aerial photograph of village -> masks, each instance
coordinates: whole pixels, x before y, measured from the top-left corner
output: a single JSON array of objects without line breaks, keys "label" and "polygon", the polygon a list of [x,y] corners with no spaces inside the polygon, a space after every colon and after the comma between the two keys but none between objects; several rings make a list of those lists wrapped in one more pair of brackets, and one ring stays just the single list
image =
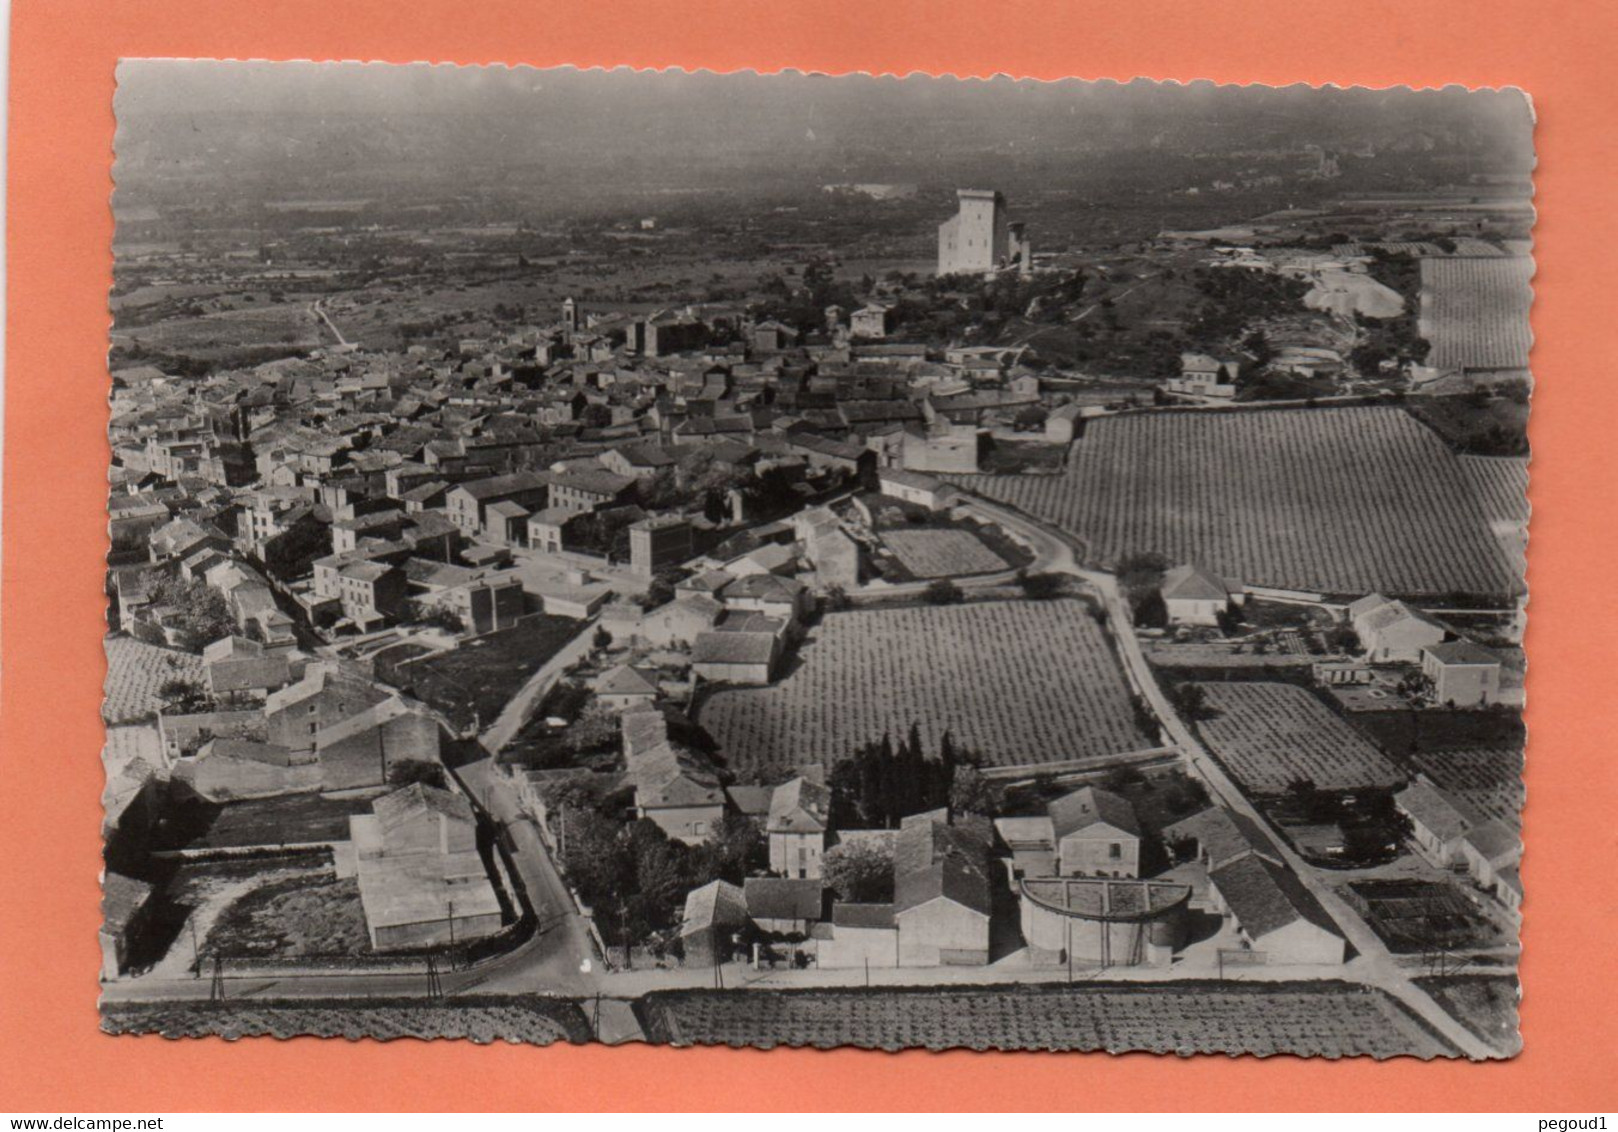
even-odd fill
[{"label": "aerial photograph of village", "polygon": [[467,1038],[476,1041],[1502,1058],[1517,1053],[1533,194],[1533,112],[1522,93],[343,64],[128,60],[118,70],[110,379],[101,1021],[114,1034]]}]

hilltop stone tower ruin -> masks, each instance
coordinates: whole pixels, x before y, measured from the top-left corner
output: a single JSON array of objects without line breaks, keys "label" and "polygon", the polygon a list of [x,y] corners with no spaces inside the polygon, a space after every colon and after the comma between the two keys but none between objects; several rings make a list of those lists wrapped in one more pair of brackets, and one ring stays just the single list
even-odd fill
[{"label": "hilltop stone tower ruin", "polygon": [[1032,266],[1031,248],[1022,224],[1008,222],[1005,197],[996,190],[960,189],[958,193],[958,213],[939,226],[938,274],[989,274],[1010,268],[1026,273]]}]

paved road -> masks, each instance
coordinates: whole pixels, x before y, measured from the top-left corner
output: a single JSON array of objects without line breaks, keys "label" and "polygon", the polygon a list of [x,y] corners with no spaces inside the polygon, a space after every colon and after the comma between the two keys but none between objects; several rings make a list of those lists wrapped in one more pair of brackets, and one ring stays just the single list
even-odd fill
[{"label": "paved road", "polygon": [[[510,834],[516,868],[541,929],[523,946],[475,971],[444,975],[445,994],[539,992],[600,1001],[602,1038],[628,1041],[640,1036],[626,999],[659,987],[711,985],[712,971],[651,971],[607,973],[532,818],[523,813],[511,783],[495,769],[492,754],[508,743],[532,706],[574,658],[564,659],[575,648],[588,648],[585,631],[534,676],[480,741],[492,755],[456,769],[469,794]],[[1269,828],[1269,822],[1219,767],[1163,694],[1132,630],[1130,613],[1114,576],[1085,568],[1068,537],[1005,506],[975,498],[968,507],[1027,540],[1035,549],[1034,570],[1065,573],[1082,580],[1105,604],[1128,676],[1164,726],[1167,739],[1184,753],[1186,764],[1219,802]],[[1333,977],[1353,979],[1389,992],[1470,1057],[1487,1058],[1494,1052],[1427,996],[1354,910],[1278,836],[1277,847],[1286,862],[1337,923],[1359,955],[1343,967],[1251,969],[1243,979]],[[426,975],[306,975],[232,982],[226,990],[230,997],[368,997],[423,994]],[[906,970],[871,974],[873,983],[910,985],[1016,979],[1050,981],[1050,970],[1011,971],[992,966],[972,972]],[[726,968],[726,985],[857,985],[865,980],[864,972],[756,972],[739,965]],[[104,994],[112,1000],[199,998],[199,980],[149,978],[108,984]],[[1128,974],[1132,978],[1185,978],[1185,969],[1171,968],[1154,975]],[[1005,584],[1015,573],[973,581],[977,585]],[[894,586],[886,594],[909,592],[909,587]]]},{"label": "paved road", "polygon": [[578,634],[541,666],[506,704],[497,718],[480,736],[480,742],[491,754],[497,754],[509,744],[567,668],[583,658],[592,648],[594,618],[584,621]]},{"label": "paved road", "polygon": [[[592,975],[602,967],[585,928],[532,820],[522,813],[513,786],[494,769],[492,758],[483,758],[455,770],[469,794],[510,836],[515,867],[539,926],[536,935],[512,951],[471,971],[441,973],[443,994],[540,993],[579,998],[591,996],[597,989]],[[301,973],[272,977],[233,977],[226,966],[227,999],[423,997],[427,992],[425,962],[420,973]],[[192,977],[169,978],[150,976],[107,983],[102,990],[108,1001],[150,1001],[206,998],[209,980]],[[590,959],[592,974],[582,972],[584,960]]]},{"label": "paved road", "polygon": [[[1188,770],[1203,781],[1220,804],[1242,813],[1269,830],[1270,823],[1220,767],[1164,695],[1132,629],[1132,616],[1114,576],[1080,566],[1065,536],[1011,509],[986,501],[973,504],[977,510],[1028,539],[1038,548],[1041,570],[1068,573],[1081,579],[1104,603],[1130,681],[1163,724],[1166,742],[1182,750]],[[1413,983],[1409,974],[1357,912],[1338,896],[1321,874],[1292,851],[1283,838],[1276,837],[1277,846],[1285,861],[1336,922],[1358,955],[1338,974],[1376,986],[1397,997],[1469,1056],[1488,1057],[1493,1052]]]},{"label": "paved road", "polygon": [[602,967],[584,923],[540,835],[535,820],[525,813],[509,780],[496,770],[491,756],[455,770],[471,797],[506,831],[514,849],[512,859],[539,927],[536,936],[521,948],[475,972],[477,991],[543,992],[582,996],[595,992],[593,976],[582,971],[586,959],[594,973]]}]

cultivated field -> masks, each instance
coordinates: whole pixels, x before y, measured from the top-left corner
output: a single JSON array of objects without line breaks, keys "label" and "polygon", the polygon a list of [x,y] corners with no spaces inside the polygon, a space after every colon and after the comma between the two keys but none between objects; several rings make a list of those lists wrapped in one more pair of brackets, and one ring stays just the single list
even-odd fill
[{"label": "cultivated field", "polygon": [[1522,749],[1513,747],[1455,749],[1440,751],[1420,751],[1410,756],[1411,765],[1429,776],[1440,789],[1457,796],[1489,819],[1501,820],[1514,827],[1519,827],[1525,792],[1522,775],[1524,761]]},{"label": "cultivated field", "polygon": [[224,909],[210,931],[202,949],[204,954],[237,957],[280,957],[352,956],[372,953],[357,880],[337,878],[328,868],[295,876],[291,876],[254,888]]},{"label": "cultivated field", "polygon": [[978,751],[989,765],[1026,765],[1147,749],[1153,742],[1140,729],[1125,680],[1105,634],[1081,601],[997,602],[834,613],[825,617],[801,649],[799,666],[775,687],[719,691],[701,707],[700,722],[716,738],[730,765],[744,779],[778,780],[805,762],[827,766],[887,733],[900,740],[917,723],[929,753],[936,753],[943,732],[949,730],[957,748]]},{"label": "cultivated field", "polygon": [[126,636],[107,637],[104,642],[108,668],[104,683],[103,719],[108,725],[132,722],[149,717],[161,706],[160,689],[169,680],[201,682],[204,676],[201,656],[149,644]]},{"label": "cultivated field", "polygon": [[1235,682],[1202,684],[1209,705],[1218,715],[1197,725],[1211,752],[1246,791],[1258,794],[1281,794],[1294,780],[1307,779],[1320,789],[1339,790],[1394,785],[1406,777],[1370,742],[1305,689],[1286,683]]},{"label": "cultivated field", "polygon": [[1520,577],[1526,566],[1527,529],[1530,515],[1530,505],[1527,494],[1529,483],[1528,460],[1523,458],[1474,456],[1461,456],[1460,462],[1472,484],[1491,529]]},{"label": "cultivated field", "polygon": [[1517,979],[1510,975],[1459,975],[1446,977],[1421,977],[1413,981],[1468,1029],[1506,1055],[1516,1054],[1522,1047],[1518,1015],[1519,987]]},{"label": "cultivated field", "polygon": [[172,809],[155,846],[164,849],[224,849],[324,843],[348,840],[350,815],[371,812],[371,797],[351,795],[330,797],[309,793],[218,803],[195,797]]},{"label": "cultivated field", "polygon": [[1247,583],[1339,594],[1439,595],[1456,591],[1501,596],[1517,591],[1520,578],[1495,538],[1470,476],[1438,437],[1397,407],[1363,406],[1288,410],[1170,413],[1102,418],[1089,423],[1062,476],[950,476],[957,484],[1011,504],[1086,541],[1091,559],[1108,564],[1132,553],[1160,551],[1176,562],[1194,562]]},{"label": "cultivated field", "polygon": [[110,1003],[102,1005],[102,1029],[113,1034],[161,1034],[168,1037],[295,1037],[303,1035],[388,1040],[399,1038],[464,1038],[483,1045],[496,1041],[540,1045],[561,1041],[580,1043],[590,1040],[590,1023],[576,1003],[541,998],[483,997],[433,1004],[410,1000],[397,1001],[313,1000],[212,1004],[204,1003]]},{"label": "cultivated field", "polygon": [[224,358],[239,349],[270,346],[315,347],[330,339],[305,305],[283,303],[261,308],[250,308],[194,317],[183,317],[125,330],[114,329],[112,336],[114,346],[138,344],[146,349],[205,358]]},{"label": "cultivated field", "polygon": [[1532,299],[1531,280],[1534,268],[1532,258],[1494,256],[1475,258],[1425,258],[1421,262],[1422,292],[1421,334],[1433,344],[1426,363],[1438,369],[1526,369],[1532,340],[1528,314]]},{"label": "cultivated field", "polygon": [[1528,460],[1524,458],[1475,456],[1461,456],[1460,464],[1473,484],[1484,513],[1491,524],[1525,524],[1529,521],[1530,506],[1527,494],[1529,483]]},{"label": "cultivated field", "polygon": [[1435,946],[1453,949],[1489,947],[1505,942],[1501,933],[1453,883],[1402,879],[1356,881],[1337,890],[1354,907],[1393,953],[1408,954],[1425,951]]},{"label": "cultivated field", "polygon": [[915,988],[870,991],[684,991],[651,993],[636,1004],[649,1040],[677,1045],[923,1047],[932,1049],[1091,1050],[1322,1056],[1454,1056],[1454,1051],[1382,992],[1332,983],[1243,985],[1188,984],[1082,988],[1027,986],[942,990]]},{"label": "cultivated field", "polygon": [[517,626],[478,637],[420,663],[400,666],[393,671],[399,688],[441,712],[463,728],[477,722],[482,728],[491,725],[510,700],[549,659],[586,628],[583,622],[558,616],[535,614],[524,618]]},{"label": "cultivated field", "polygon": [[882,540],[893,552],[907,571],[922,579],[992,573],[1007,569],[1007,563],[971,532],[957,529],[923,528],[914,530],[894,529],[882,532]]}]

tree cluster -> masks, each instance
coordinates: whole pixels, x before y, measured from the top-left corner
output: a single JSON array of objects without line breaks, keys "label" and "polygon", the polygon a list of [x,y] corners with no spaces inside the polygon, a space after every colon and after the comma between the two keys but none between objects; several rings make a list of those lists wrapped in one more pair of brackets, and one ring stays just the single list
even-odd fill
[{"label": "tree cluster", "polygon": [[1001,800],[998,786],[986,779],[977,768],[977,756],[957,749],[950,733],[944,732],[936,756],[926,753],[918,727],[913,723],[906,738],[896,745],[886,733],[879,742],[867,744],[836,764],[829,778],[833,801],[832,824],[839,829],[896,828],[904,817],[946,807],[956,812],[977,812],[992,816]]},{"label": "tree cluster", "polygon": [[767,849],[758,822],[731,812],[721,818],[706,841],[694,847],[670,838],[653,821],[641,819],[625,823],[597,808],[576,808],[560,798],[552,820],[560,834],[562,867],[583,900],[597,911],[597,922],[610,942],[631,946],[668,940],[679,927],[686,894],[718,878],[736,884],[767,866]]},{"label": "tree cluster", "polygon": [[170,607],[173,611],[165,623],[179,630],[179,645],[190,651],[200,651],[205,645],[232,634],[236,629],[236,622],[224,597],[200,578],[188,583],[177,576],[161,579],[153,588],[153,596],[158,604]]},{"label": "tree cluster", "polygon": [[837,845],[827,852],[823,859],[823,874],[827,884],[835,891],[841,900],[852,903],[890,903],[893,898],[893,853],[891,847],[871,840],[863,839]]},{"label": "tree cluster", "polygon": [[1211,344],[1238,340],[1249,325],[1265,319],[1298,312],[1309,287],[1302,281],[1255,268],[1198,269],[1195,274],[1195,285],[1205,300],[1186,331],[1192,340]]}]

